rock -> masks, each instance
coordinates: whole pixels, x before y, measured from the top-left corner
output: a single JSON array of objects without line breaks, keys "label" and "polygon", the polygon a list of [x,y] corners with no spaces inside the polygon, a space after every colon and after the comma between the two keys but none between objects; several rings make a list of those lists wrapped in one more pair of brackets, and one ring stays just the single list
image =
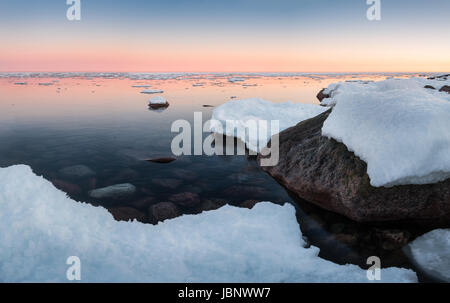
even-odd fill
[{"label": "rock", "polygon": [[346,234],[340,233],[342,234],[337,234],[334,236],[336,240],[340,242],[349,246],[355,246],[353,245],[357,244],[357,236],[353,234]]},{"label": "rock", "polygon": [[93,190],[89,192],[89,196],[92,198],[99,199],[121,199],[129,197],[133,195],[136,191],[136,187],[134,185],[127,183],[123,183],[125,184],[119,184],[106,187]]},{"label": "rock", "polygon": [[177,207],[174,203],[168,202],[161,202],[154,205],[149,208],[149,214],[157,221],[163,221],[167,219],[171,219],[179,216],[180,214]]},{"label": "rock", "polygon": [[265,201],[269,200],[270,202],[270,199],[268,199],[269,193],[265,188],[256,186],[234,185],[224,190],[224,195],[228,197],[240,198],[244,198],[240,200],[242,201],[244,199],[260,199],[260,201]]},{"label": "rock", "polygon": [[135,219],[138,221],[146,223],[148,221],[145,213],[142,212],[134,208],[130,207],[116,207],[114,208],[107,209],[113,216],[115,220],[120,221],[131,221]]},{"label": "rock", "polygon": [[431,89],[435,90],[436,88],[430,85],[426,85],[423,87],[427,89]]},{"label": "rock", "polygon": [[215,107],[212,105],[204,104],[203,107]]},{"label": "rock", "polygon": [[65,192],[70,195],[77,195],[81,194],[81,188],[77,185],[61,180],[55,179],[56,180],[52,180],[53,185],[57,188]]},{"label": "rock", "polygon": [[185,169],[174,169],[176,170],[171,170],[172,175],[180,179],[182,179],[188,181],[194,181],[198,177],[196,173],[193,171]]},{"label": "rock", "polygon": [[330,95],[323,92],[327,89],[325,88],[324,88],[317,94],[316,98],[317,97],[320,102],[322,102],[323,99],[331,97],[330,96]]},{"label": "rock", "polygon": [[247,200],[239,204],[240,207],[251,209],[259,202],[261,201],[255,200]]},{"label": "rock", "polygon": [[179,187],[182,183],[182,181],[177,179],[167,178],[161,178],[159,179],[152,179],[152,183],[161,187],[171,189],[175,189]]},{"label": "rock", "polygon": [[[417,223],[431,224],[437,226],[450,223],[450,179],[436,184],[395,186],[390,188],[382,187],[372,187],[368,176],[366,163],[361,160],[348,150],[345,145],[334,140],[322,136],[321,131],[323,123],[331,111],[331,109],[313,118],[302,122],[280,133],[279,140],[279,161],[277,165],[271,167],[267,166],[261,167],[281,184],[298,196],[325,209],[341,214],[359,222],[411,220]],[[257,161],[261,160],[260,154]]]},{"label": "rock", "polygon": [[442,92],[446,92],[450,94],[450,86],[446,85],[442,87],[439,91]]},{"label": "rock", "polygon": [[180,206],[185,207],[191,208],[196,206],[200,204],[201,202],[199,195],[195,193],[188,192],[184,192],[184,193],[175,194],[170,196],[169,200]]},{"label": "rock", "polygon": [[95,175],[95,172],[88,167],[89,166],[81,165],[76,165],[68,167],[67,167],[60,170],[59,173],[63,176],[67,178],[74,179],[84,178],[91,177]]},{"label": "rock", "polygon": [[399,230],[376,230],[376,236],[382,244],[381,245],[383,249],[388,250],[394,250],[402,248],[402,247],[408,243],[411,236],[410,232]]},{"label": "rock", "polygon": [[156,163],[161,163],[165,164],[166,163],[170,163],[176,160],[176,158],[170,157],[164,157],[160,158],[157,158],[147,159],[144,161]]},{"label": "rock", "polygon": [[217,199],[208,199],[203,201],[202,202],[201,207],[200,207],[202,211],[206,211],[215,210],[225,205],[226,204],[223,200]]},{"label": "rock", "polygon": [[345,228],[345,224],[339,223],[334,223],[336,224],[332,224],[330,228],[330,232],[334,234],[342,233],[343,232]]},{"label": "rock", "polygon": [[147,197],[142,199],[141,199],[131,202],[130,205],[136,208],[141,209],[148,209],[151,205],[155,203],[155,199],[152,197]]},{"label": "rock", "polygon": [[160,109],[165,109],[169,107],[169,103],[165,103],[167,104],[149,104],[149,109],[155,110]]},{"label": "rock", "polygon": [[445,74],[441,75],[429,77],[426,79],[432,80],[437,79],[441,79],[446,80],[448,76],[449,78],[450,76],[450,74]]}]

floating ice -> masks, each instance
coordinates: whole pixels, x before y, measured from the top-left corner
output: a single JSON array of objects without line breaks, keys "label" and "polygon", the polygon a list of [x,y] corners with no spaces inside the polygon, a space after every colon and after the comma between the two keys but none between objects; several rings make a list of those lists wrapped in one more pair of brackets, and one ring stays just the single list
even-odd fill
[{"label": "floating ice", "polygon": [[[0,169],[0,221],[2,225],[0,236],[0,282],[65,282],[69,265],[65,261],[71,256],[77,256],[81,262],[81,282],[368,282],[365,270],[353,265],[338,265],[318,257],[319,249],[315,247],[306,248],[296,219],[294,207],[288,204],[281,206],[270,203],[259,203],[252,210],[228,206],[198,215],[186,215],[154,226],[137,222],[118,222],[103,208],[73,201],[43,178],[35,175],[28,166],[19,165]],[[410,270],[395,268],[381,270],[381,282],[417,282],[417,276]]]},{"label": "floating ice", "polygon": [[156,94],[165,92],[163,90],[153,89],[146,89],[140,92],[143,94]]},{"label": "floating ice", "polygon": [[232,77],[227,80],[232,83],[236,82],[240,82],[245,81],[245,78],[237,77]]},{"label": "floating ice", "polygon": [[[209,131],[231,136],[237,137],[245,143],[250,150],[259,152],[267,144],[271,137],[270,121],[275,120],[279,121],[279,130],[280,132],[302,121],[313,117],[327,110],[327,108],[318,105],[287,102],[283,103],[276,103],[254,98],[256,99],[233,100],[226,103],[214,109],[212,117],[212,122]],[[245,130],[249,129],[254,121],[268,121],[267,125],[269,129],[262,129],[262,136],[256,136],[253,138],[248,138],[251,136],[245,136]],[[226,127],[228,120],[228,130]],[[277,134],[272,131],[272,135]]]},{"label": "floating ice", "polygon": [[322,103],[335,106],[332,112],[323,125],[322,134],[343,143],[366,163],[371,185],[379,187],[409,184],[425,184],[438,182],[450,178],[450,94],[436,90],[423,88],[425,84],[430,84],[437,88],[445,82],[422,79],[392,79],[383,81],[370,83],[341,83],[330,85],[328,89],[332,98],[324,99]]}]

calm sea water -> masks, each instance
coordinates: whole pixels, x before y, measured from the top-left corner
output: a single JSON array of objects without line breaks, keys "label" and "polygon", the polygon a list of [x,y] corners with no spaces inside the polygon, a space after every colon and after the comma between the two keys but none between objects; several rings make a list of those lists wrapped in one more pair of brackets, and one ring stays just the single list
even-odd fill
[{"label": "calm sea water", "polygon": [[[386,248],[377,238],[378,227],[356,224],[340,216],[322,210],[296,198],[259,168],[254,158],[246,156],[183,156],[168,164],[149,163],[143,159],[171,155],[170,144],[175,134],[171,132],[171,123],[179,118],[193,122],[193,112],[202,112],[204,121],[210,119],[214,107],[204,107],[203,105],[219,106],[234,97],[238,99],[258,97],[276,102],[288,101],[317,104],[316,95],[320,89],[333,82],[358,79],[365,80],[383,80],[387,75],[365,75],[263,76],[246,76],[246,82],[228,82],[228,77],[217,75],[188,76],[164,80],[155,79],[135,80],[125,77],[120,78],[86,77],[45,78],[39,77],[0,77],[0,167],[16,164],[26,164],[31,166],[35,173],[53,182],[64,182],[71,190],[70,196],[74,199],[113,209],[120,207],[130,207],[146,218],[149,206],[159,202],[168,201],[171,195],[187,192],[198,194],[202,203],[195,207],[180,207],[181,213],[197,213],[219,207],[224,203],[247,207],[251,200],[293,203],[297,209],[297,215],[303,234],[310,243],[321,248],[321,256],[338,263],[352,263],[366,266],[365,261],[368,255],[382,255],[383,266],[399,266],[412,267],[399,249]],[[131,183],[137,187],[137,192],[131,197],[120,200],[94,200],[87,195],[90,190],[120,183]],[[150,85],[152,89],[161,89],[170,106],[162,111],[149,110],[148,101],[153,95],[142,94],[134,85]],[[87,166],[95,172],[95,176],[78,180],[67,179],[59,172],[63,168],[81,164]],[[416,230],[405,230],[413,235]],[[17,83],[26,82],[26,86]],[[203,86],[192,86],[199,83]]]}]

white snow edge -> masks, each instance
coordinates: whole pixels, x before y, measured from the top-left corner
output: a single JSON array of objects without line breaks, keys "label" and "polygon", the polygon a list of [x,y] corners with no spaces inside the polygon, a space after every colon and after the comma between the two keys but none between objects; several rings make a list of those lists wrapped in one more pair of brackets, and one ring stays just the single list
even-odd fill
[{"label": "white snow edge", "polygon": [[[76,256],[81,260],[81,282],[368,282],[366,271],[354,265],[338,265],[318,257],[319,249],[315,247],[305,248],[296,219],[294,207],[288,204],[281,206],[270,203],[259,203],[251,210],[228,206],[198,215],[186,215],[154,226],[136,222],[118,222],[103,208],[73,201],[42,177],[37,177],[27,165],[18,165],[0,169],[0,221],[2,225],[0,236],[0,282],[67,282],[66,273],[69,267],[66,263],[67,257]],[[416,282],[417,278],[414,272],[405,269],[390,268],[382,270],[382,282]]]}]

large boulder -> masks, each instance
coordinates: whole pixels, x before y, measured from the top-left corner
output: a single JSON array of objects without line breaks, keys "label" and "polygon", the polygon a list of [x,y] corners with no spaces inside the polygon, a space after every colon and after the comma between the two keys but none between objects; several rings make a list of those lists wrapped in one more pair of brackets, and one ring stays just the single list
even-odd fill
[{"label": "large boulder", "polygon": [[[323,208],[346,216],[359,222],[369,222],[410,220],[427,224],[444,225],[450,224],[450,179],[435,184],[419,185],[407,185],[391,187],[371,187],[366,163],[349,151],[345,145],[321,135],[322,125],[330,113],[331,109],[313,118],[304,121],[280,133],[279,140],[279,163],[274,167],[261,167],[288,189],[298,196]],[[262,156],[258,155],[258,162]]]}]

